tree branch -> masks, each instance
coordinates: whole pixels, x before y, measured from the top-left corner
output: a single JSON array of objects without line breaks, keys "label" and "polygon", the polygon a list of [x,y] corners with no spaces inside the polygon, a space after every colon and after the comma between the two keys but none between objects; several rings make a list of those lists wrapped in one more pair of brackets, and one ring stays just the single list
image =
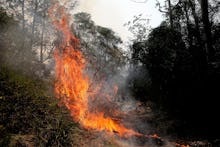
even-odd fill
[{"label": "tree branch", "polygon": [[156,0],[157,4],[155,5],[157,5],[159,9],[158,10],[162,13],[167,13],[167,11],[162,10],[162,8],[159,1],[157,0]]}]

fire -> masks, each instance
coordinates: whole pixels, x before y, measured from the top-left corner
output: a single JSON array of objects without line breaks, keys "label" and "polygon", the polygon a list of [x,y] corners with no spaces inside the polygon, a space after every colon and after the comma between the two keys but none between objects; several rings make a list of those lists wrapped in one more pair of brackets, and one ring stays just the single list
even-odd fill
[{"label": "fire", "polygon": [[[106,116],[104,112],[91,112],[89,108],[88,103],[90,99],[94,99],[101,88],[102,82],[95,87],[94,87],[92,92],[89,92],[90,78],[84,73],[86,66],[86,61],[81,51],[78,50],[79,46],[79,41],[77,37],[73,34],[69,25],[69,15],[65,12],[65,8],[63,7],[57,2],[49,10],[49,15],[55,28],[62,34],[62,38],[54,52],[54,56],[56,64],[55,69],[56,78],[55,89],[55,94],[60,100],[69,110],[72,116],[75,121],[80,123],[84,128],[100,131],[106,131],[112,133],[117,133],[120,137],[139,136],[145,136],[146,138],[161,139],[158,135],[146,135],[146,136],[131,129],[129,129],[124,126],[118,121]],[[118,88],[117,86],[114,86],[113,91],[113,95],[116,95]],[[186,146],[175,143],[176,146],[185,147],[189,147],[188,145]],[[106,99],[109,100],[110,95],[106,95]]]},{"label": "fire", "polygon": [[188,145],[183,145],[176,143],[175,142],[175,146],[178,147],[191,147]]},{"label": "fire", "polygon": [[146,137],[158,139],[162,139],[156,134],[152,134],[154,135],[150,135],[146,136]]},{"label": "fire", "polygon": [[[52,21],[54,26],[62,35],[62,40],[57,47],[54,52],[54,56],[56,64],[55,68],[56,78],[55,91],[56,95],[60,100],[70,111],[71,115],[75,121],[79,122],[82,126],[88,129],[92,129],[100,131],[117,132],[121,136],[125,137],[133,135],[137,136],[141,134],[134,131],[125,127],[120,123],[104,115],[104,112],[90,112],[88,105],[89,99],[94,98],[94,92],[97,92],[97,89],[101,89],[96,87],[95,87],[93,92],[89,93],[89,89],[90,81],[89,77],[85,75],[86,62],[81,51],[78,50],[79,44],[79,40],[74,35],[71,30],[69,26],[69,15],[65,12],[65,8],[59,5],[59,3],[55,3],[49,10],[49,15]],[[117,89],[115,86],[114,90],[117,91]]]}]

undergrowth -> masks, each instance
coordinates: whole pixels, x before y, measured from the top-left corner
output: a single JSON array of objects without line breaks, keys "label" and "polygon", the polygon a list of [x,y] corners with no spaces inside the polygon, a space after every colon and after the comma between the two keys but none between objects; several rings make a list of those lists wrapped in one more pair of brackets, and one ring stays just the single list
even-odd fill
[{"label": "undergrowth", "polygon": [[58,105],[58,100],[48,93],[48,89],[47,85],[50,85],[41,80],[23,75],[18,72],[10,70],[6,67],[2,66],[0,68],[0,135],[0,146],[72,146],[76,142],[75,138],[73,134],[77,133],[79,129],[77,124],[73,122],[69,114],[67,109]]}]

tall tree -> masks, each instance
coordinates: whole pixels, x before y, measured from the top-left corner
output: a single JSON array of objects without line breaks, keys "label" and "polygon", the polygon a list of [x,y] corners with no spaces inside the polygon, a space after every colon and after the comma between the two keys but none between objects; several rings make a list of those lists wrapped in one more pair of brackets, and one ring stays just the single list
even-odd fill
[{"label": "tall tree", "polygon": [[[24,34],[26,34],[25,29],[26,26],[25,25],[26,21],[25,23],[26,19],[25,21],[25,0],[20,0],[19,2],[21,5],[21,13],[22,27],[23,36],[24,36],[22,40],[21,47],[21,56],[24,56],[24,52],[25,44],[26,35]],[[15,4],[14,8],[16,6]]]},{"label": "tall tree", "polygon": [[91,19],[91,18],[90,14],[85,13],[81,12],[83,13],[79,13],[75,14],[74,20],[75,24],[73,27],[74,27],[75,34],[80,38],[81,46],[82,51],[85,53],[87,60],[90,64],[89,68],[90,67],[95,70],[95,75],[100,75],[100,77],[104,77],[107,78],[114,75],[124,64],[125,60],[125,57],[123,52],[120,47],[121,42],[122,44],[121,38],[116,35],[115,32],[110,29],[103,27],[95,25],[95,24]]},{"label": "tall tree", "polygon": [[[173,17],[173,7],[171,3],[171,0],[167,0],[165,1],[165,5],[164,8],[162,7],[160,2],[157,0],[157,4],[156,4],[158,7],[160,12],[164,13],[168,16],[170,27],[173,28],[174,27],[174,23],[173,20],[174,22]],[[167,6],[166,4],[167,2]]]},{"label": "tall tree", "polygon": [[171,0],[167,0],[168,6],[168,10],[170,23],[170,27],[173,28],[173,18],[172,9]]},{"label": "tall tree", "polygon": [[31,34],[30,48],[32,49],[33,48],[33,44],[35,36],[35,30],[36,24],[37,14],[39,2],[38,0],[34,0],[33,4],[34,8],[32,14],[33,12],[33,16],[31,17],[33,17],[32,21]]},{"label": "tall tree", "polygon": [[215,51],[212,45],[212,38],[211,27],[209,19],[208,3],[208,0],[200,0],[202,14],[202,18],[203,22],[205,35],[206,39],[206,47],[208,52],[208,56],[210,61],[213,60],[215,53]]}]

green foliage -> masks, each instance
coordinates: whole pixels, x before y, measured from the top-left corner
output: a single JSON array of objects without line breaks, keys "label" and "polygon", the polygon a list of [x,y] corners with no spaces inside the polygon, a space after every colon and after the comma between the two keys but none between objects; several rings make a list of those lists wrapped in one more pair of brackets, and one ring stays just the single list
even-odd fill
[{"label": "green foliage", "polygon": [[148,37],[148,40],[140,42],[135,42],[132,47],[132,63],[137,67],[134,72],[129,77],[129,84],[132,92],[134,96],[138,99],[142,101],[151,100],[155,102],[160,106],[164,106],[169,101],[170,97],[168,97],[169,92],[170,84],[179,78],[183,78],[183,74],[188,74],[192,68],[191,63],[191,58],[190,54],[185,45],[182,39],[182,35],[178,32],[165,25],[162,25],[152,30]]},{"label": "green foliage", "polygon": [[73,27],[76,32],[75,33],[80,40],[81,46],[80,50],[81,49],[85,56],[88,62],[88,66],[87,67],[94,71],[95,78],[99,76],[103,78],[104,77],[108,78],[108,77],[113,75],[118,72],[118,71],[125,63],[125,56],[123,52],[120,47],[120,45],[122,42],[121,38],[112,30],[108,28],[97,26],[91,19],[91,15],[83,12],[74,15],[74,21],[75,23]]},{"label": "green foliage", "polygon": [[[10,70],[5,67],[1,67],[0,70],[0,126],[1,133],[0,136],[0,146],[6,146],[6,144],[17,144],[21,145],[30,143],[36,146],[71,146],[73,140],[70,136],[74,133],[74,129],[76,125],[72,120],[68,112],[65,108],[58,106],[57,100],[50,97],[46,86],[45,87],[45,83],[39,80],[34,80],[30,77],[25,76]],[[28,142],[24,140],[32,140]]]},{"label": "green foliage", "polygon": [[[145,77],[137,76],[131,80],[131,85],[137,85],[132,87],[132,91],[135,95],[150,96],[141,100],[145,100],[150,99],[163,108],[163,111],[166,111],[169,117],[177,122],[179,122],[172,126],[177,134],[185,136],[192,134],[196,136],[214,137],[219,136],[219,122],[213,114],[219,110],[217,99],[219,96],[218,84],[220,80],[220,68],[219,29],[219,21],[216,17],[219,13],[219,3],[216,1],[206,1],[205,8],[202,4],[195,0],[183,1],[174,1],[168,0],[165,2],[171,2],[162,11],[159,2],[158,4],[160,11],[166,14],[166,18],[165,23],[161,23],[161,26],[153,29],[146,40],[134,40],[131,50],[133,64],[144,69],[149,72],[149,77],[146,73]],[[158,123],[167,119],[167,118],[163,120],[158,120]],[[150,86],[145,86],[147,82]]]},{"label": "green foliage", "polygon": [[120,37],[116,36],[115,32],[112,30],[111,29],[99,26],[97,26],[97,30],[99,34],[100,32],[100,35],[104,37],[107,41],[110,41],[116,45],[122,43],[122,41]]},{"label": "green foliage", "polygon": [[146,57],[146,60],[144,60],[144,64],[147,64],[148,68],[151,73],[151,75],[153,75],[157,73],[158,78],[165,78],[163,77],[173,71],[177,63],[182,62],[181,60],[186,57],[187,53],[187,51],[185,47],[185,45],[182,39],[182,35],[178,32],[168,27],[164,26],[159,26],[161,27],[156,28],[149,34],[149,38],[146,44],[147,46],[146,48],[148,53]]}]

